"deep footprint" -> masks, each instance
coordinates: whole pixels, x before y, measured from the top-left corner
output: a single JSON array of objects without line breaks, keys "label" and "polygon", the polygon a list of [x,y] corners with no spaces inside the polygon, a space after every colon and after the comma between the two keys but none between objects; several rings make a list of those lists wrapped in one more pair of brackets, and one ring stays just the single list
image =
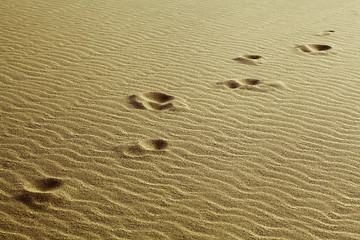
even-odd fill
[{"label": "deep footprint", "polygon": [[304,52],[309,53],[313,53],[318,52],[327,51],[331,49],[332,49],[332,47],[328,45],[314,44],[309,44],[305,45],[301,45],[297,46],[297,48]]},{"label": "deep footprint", "polygon": [[158,103],[165,103],[170,101],[174,99],[174,97],[163,93],[157,92],[147,92],[149,93],[145,93],[142,95],[145,100]]},{"label": "deep footprint", "polygon": [[141,103],[138,97],[139,96],[133,95],[132,95],[128,97],[128,101],[134,108],[139,109],[146,109],[146,108],[142,102]]}]

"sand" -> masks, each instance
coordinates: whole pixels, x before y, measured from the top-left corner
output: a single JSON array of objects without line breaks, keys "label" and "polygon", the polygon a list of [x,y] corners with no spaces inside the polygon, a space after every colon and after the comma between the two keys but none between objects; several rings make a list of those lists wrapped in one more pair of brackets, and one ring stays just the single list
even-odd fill
[{"label": "sand", "polygon": [[0,218],[0,239],[305,239],[360,239],[360,0],[276,1],[256,0],[153,1],[77,0],[46,1],[2,0],[0,4]]}]

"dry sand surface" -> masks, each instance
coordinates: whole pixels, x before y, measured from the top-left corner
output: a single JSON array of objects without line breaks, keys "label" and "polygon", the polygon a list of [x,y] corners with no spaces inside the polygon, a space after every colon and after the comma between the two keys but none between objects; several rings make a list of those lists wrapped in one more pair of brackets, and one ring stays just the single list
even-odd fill
[{"label": "dry sand surface", "polygon": [[312,239],[357,240],[360,236],[360,0],[272,0],[185,0],[181,1],[165,0],[0,0],[0,224],[0,239]]}]

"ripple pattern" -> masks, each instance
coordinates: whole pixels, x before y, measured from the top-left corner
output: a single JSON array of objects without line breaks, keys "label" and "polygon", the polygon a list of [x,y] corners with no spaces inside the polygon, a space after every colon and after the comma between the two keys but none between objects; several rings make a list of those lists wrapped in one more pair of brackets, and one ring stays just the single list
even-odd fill
[{"label": "ripple pattern", "polygon": [[360,239],[360,78],[358,60],[359,50],[356,45],[360,33],[353,22],[359,20],[359,2],[354,0],[338,1],[310,1],[301,2],[277,1],[182,1],[88,1],[82,0],[46,1],[42,0],[30,1],[13,0],[0,3],[0,175],[0,239],[331,239]]}]

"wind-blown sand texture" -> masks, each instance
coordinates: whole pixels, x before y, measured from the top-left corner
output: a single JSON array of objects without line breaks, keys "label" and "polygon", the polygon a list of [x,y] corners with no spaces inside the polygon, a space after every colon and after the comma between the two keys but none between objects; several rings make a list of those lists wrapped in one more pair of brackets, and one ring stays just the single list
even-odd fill
[{"label": "wind-blown sand texture", "polygon": [[321,0],[317,1],[259,0],[150,1],[140,0],[51,0],[1,0],[0,5],[0,159],[0,239],[305,239],[360,239],[360,0]]}]

